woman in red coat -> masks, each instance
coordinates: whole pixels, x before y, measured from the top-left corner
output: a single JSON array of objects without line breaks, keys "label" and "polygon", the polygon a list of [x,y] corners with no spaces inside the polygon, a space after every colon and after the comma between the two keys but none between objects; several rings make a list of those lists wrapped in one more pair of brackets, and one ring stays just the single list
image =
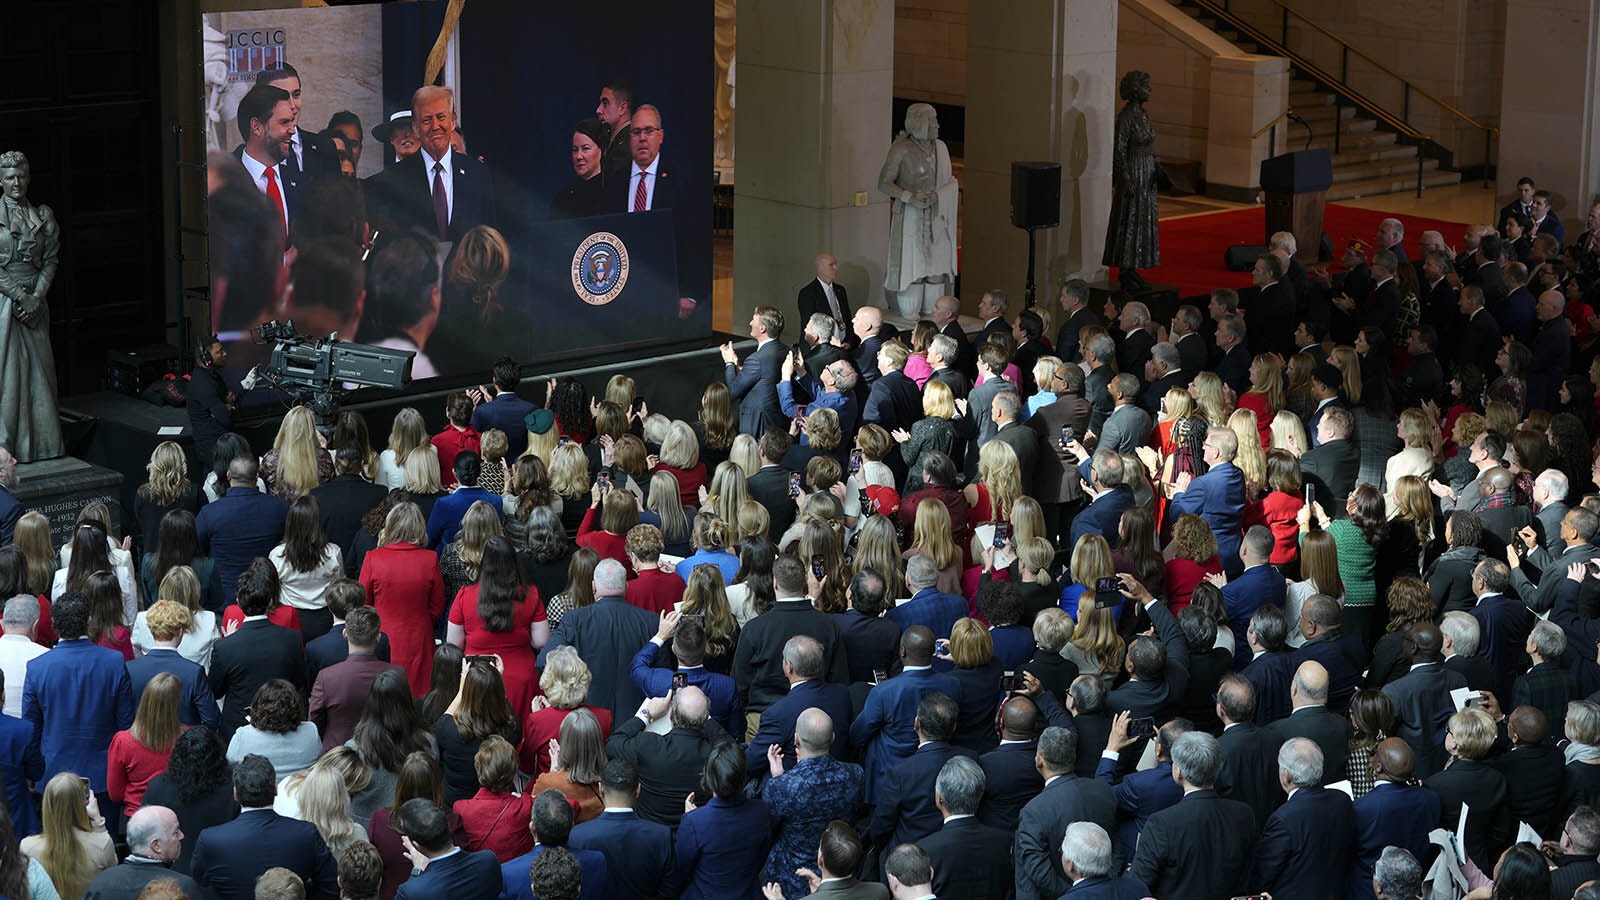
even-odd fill
[{"label": "woman in red coat", "polygon": [[493,537],[484,543],[478,583],[462,588],[450,610],[446,638],[449,643],[463,647],[467,656],[498,655],[501,659],[507,697],[519,717],[526,714],[537,691],[536,651],[548,642],[550,631],[546,611],[536,587],[522,585],[516,553],[505,537]]},{"label": "woman in red coat", "polygon": [[391,661],[405,670],[414,697],[421,697],[429,690],[434,646],[434,623],[444,609],[444,584],[437,555],[426,547],[426,525],[417,506],[409,501],[395,504],[388,514],[378,540],[379,547],[365,555],[359,579],[367,593],[369,604],[378,611],[391,645]]},{"label": "woman in red coat", "polygon": [[528,827],[534,800],[532,791],[520,795],[512,791],[517,769],[517,753],[508,742],[498,734],[484,738],[474,760],[480,788],[473,797],[455,802],[453,810],[460,818],[468,840],[463,849],[469,852],[488,850],[503,864],[533,849],[534,839]]}]

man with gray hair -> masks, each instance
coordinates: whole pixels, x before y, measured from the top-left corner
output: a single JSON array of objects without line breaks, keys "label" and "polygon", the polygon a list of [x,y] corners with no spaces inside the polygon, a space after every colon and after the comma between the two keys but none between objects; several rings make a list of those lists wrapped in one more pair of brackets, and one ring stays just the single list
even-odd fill
[{"label": "man with gray hair", "polygon": [[971,386],[970,380],[960,368],[961,358],[960,348],[956,339],[946,334],[936,334],[929,342],[927,353],[928,362],[931,369],[931,380],[941,382],[950,388],[954,399],[965,400],[970,392]]},{"label": "man with gray hair", "polygon": [[588,666],[592,677],[588,696],[590,705],[611,710],[616,722],[634,714],[644,699],[643,693],[630,679],[629,670],[634,654],[655,635],[658,625],[657,615],[626,602],[627,572],[619,561],[604,558],[595,567],[593,578],[594,604],[569,611],[539,654],[538,664],[542,672],[550,652],[562,646],[573,646]]},{"label": "man with gray hair", "polygon": [[[1527,670],[1523,655],[1525,644],[1536,620],[1534,613],[1520,600],[1510,593],[1510,571],[1505,562],[1494,559],[1483,559],[1473,568],[1470,581],[1470,591],[1477,601],[1468,613],[1479,625],[1478,655],[1489,662],[1492,670],[1493,690],[1496,696],[1509,698],[1516,678]],[[1552,610],[1552,620],[1559,624],[1568,620],[1564,612],[1571,607],[1563,603],[1563,611]]]},{"label": "man with gray hair", "polygon": [[803,360],[806,373],[813,379],[820,379],[822,370],[835,360],[844,359],[844,351],[833,342],[840,329],[835,320],[825,313],[819,311],[805,320],[801,339],[795,346]]},{"label": "man with gray hair", "polygon": [[1532,364],[1526,374],[1528,408],[1560,411],[1558,391],[1569,369],[1572,359],[1573,329],[1565,316],[1566,296],[1560,289],[1549,289],[1540,294],[1535,306],[1535,317],[1537,324],[1528,348],[1533,360]]},{"label": "man with gray hair", "polygon": [[47,648],[35,642],[35,638],[40,615],[38,598],[28,594],[20,594],[6,601],[0,624],[4,632],[0,639],[0,672],[5,684],[3,712],[6,716],[21,717],[23,688],[27,665],[29,661],[47,652]]},{"label": "man with gray hair", "polygon": [[1092,293],[1088,284],[1081,279],[1072,278],[1063,282],[1059,295],[1059,302],[1065,317],[1058,333],[1055,346],[1057,354],[1064,362],[1076,363],[1083,361],[1078,337],[1082,328],[1092,325],[1101,325],[1100,319],[1087,307]]},{"label": "man with gray hair", "polygon": [[1031,494],[1038,463],[1038,437],[1036,432],[1022,424],[1020,420],[1023,416],[1021,394],[1013,391],[1006,391],[995,395],[991,402],[990,415],[997,429],[990,440],[997,440],[1010,446],[1016,456],[1021,485]]},{"label": "man with gray hair", "polygon": [[194,898],[208,896],[190,876],[170,868],[181,853],[184,836],[175,813],[166,806],[141,806],[126,822],[126,839],[129,850],[128,856],[117,866],[102,871],[88,887],[84,896],[96,900],[137,900],[146,885],[157,879],[173,878],[188,896]]},{"label": "man with gray hair", "polygon": [[1083,361],[1089,368],[1085,375],[1084,396],[1092,406],[1088,434],[1098,435],[1106,419],[1112,412],[1115,404],[1107,389],[1116,371],[1112,365],[1115,361],[1115,343],[1108,334],[1096,334],[1082,348]]},{"label": "man with gray hair", "polygon": [[849,731],[841,727],[836,734],[833,723],[845,723],[850,720],[851,704],[848,686],[824,682],[824,652],[821,644],[813,637],[801,634],[788,639],[782,650],[782,671],[789,684],[788,692],[761,712],[756,732],[746,747],[746,760],[749,771],[754,775],[769,771],[773,749],[780,751],[784,765],[792,767],[806,755],[793,745],[805,714],[814,713],[827,719],[829,735],[822,749],[841,759],[849,749]]},{"label": "man with gray hair", "polygon": [[1149,886],[1152,896],[1163,898],[1218,898],[1247,893],[1249,870],[1258,831],[1254,813],[1242,802],[1222,798],[1214,788],[1222,761],[1220,746],[1212,735],[1195,731],[1180,736],[1172,748],[1173,779],[1183,786],[1184,798],[1175,805],[1153,815],[1143,829],[1129,874]]},{"label": "man with gray hair", "polygon": [[0,446],[0,547],[12,544],[16,523],[27,509],[16,495],[19,482],[17,459],[4,446]]},{"label": "man with gray hair", "polygon": [[1552,734],[1563,734],[1567,705],[1573,699],[1581,699],[1575,679],[1559,661],[1567,648],[1566,635],[1562,629],[1551,621],[1538,621],[1534,625],[1527,639],[1524,649],[1534,664],[1524,675],[1516,679],[1513,687],[1511,709],[1526,705],[1535,707],[1545,714]]},{"label": "man with gray hair", "polygon": [[1546,854],[1552,857],[1551,896],[1554,900],[1567,900],[1580,885],[1600,877],[1600,864],[1595,857],[1600,851],[1600,812],[1591,806],[1584,805],[1576,808],[1567,818],[1559,840],[1545,842],[1543,849]]},{"label": "man with gray hair", "polygon": [[1014,845],[1017,900],[1048,900],[1059,897],[1070,888],[1059,851],[1069,825],[1075,822],[1088,821],[1098,825],[1108,833],[1115,827],[1116,801],[1110,786],[1091,778],[1083,778],[1076,775],[1078,741],[1076,732],[1062,727],[1048,727],[1040,736],[1035,756],[1035,768],[1045,780],[1045,788],[1024,806],[1019,817]]},{"label": "man with gray hair", "polygon": [[1345,792],[1322,787],[1323,753],[1316,743],[1302,737],[1286,741],[1278,753],[1279,781],[1288,798],[1268,819],[1257,846],[1251,888],[1278,896],[1322,900],[1342,900],[1345,896],[1355,834],[1352,800]]},{"label": "man with gray hair", "polygon": [[1075,547],[1079,539],[1087,534],[1100,534],[1114,548],[1120,544],[1119,529],[1122,514],[1133,502],[1132,488],[1123,483],[1124,462],[1118,454],[1109,450],[1097,450],[1092,457],[1080,462],[1078,471],[1081,482],[1092,498],[1088,506],[1077,513],[1071,520],[1069,542],[1066,546]]},{"label": "man with gray hair", "polygon": [[1195,373],[1185,370],[1179,348],[1172,343],[1158,343],[1151,348],[1150,359],[1145,365],[1145,378],[1147,385],[1142,392],[1140,402],[1142,408],[1153,417],[1161,412],[1162,404],[1168,392],[1174,388],[1187,388]]},{"label": "man with gray hair", "polygon": [[[841,330],[853,318],[845,286],[836,283],[838,271],[838,261],[835,255],[829,252],[821,252],[814,257],[815,278],[806,284],[797,294],[797,308],[800,315],[814,320],[817,315],[825,316]],[[830,331],[824,342],[832,340],[834,331]]]},{"label": "man with gray hair", "polygon": [[1130,875],[1117,875],[1111,838],[1102,827],[1092,822],[1073,822],[1066,830],[1060,847],[1063,869],[1072,886],[1068,892],[1074,900],[1141,900],[1151,895],[1148,887]]},{"label": "man with gray hair", "polygon": [[1467,686],[1474,691],[1495,691],[1493,667],[1487,658],[1478,655],[1481,631],[1478,621],[1469,613],[1453,610],[1443,616],[1439,625],[1443,640],[1442,651],[1444,655],[1443,665],[1445,669],[1459,673],[1466,679]]},{"label": "man with gray hair", "polygon": [[919,553],[913,555],[906,563],[906,582],[911,594],[909,600],[899,602],[886,613],[886,617],[900,626],[903,632],[919,625],[928,628],[935,639],[948,639],[955,623],[968,614],[968,607],[965,597],[939,590],[940,570],[934,559],[926,554]]},{"label": "man with gray hair", "polygon": [[1569,480],[1565,473],[1557,469],[1551,468],[1541,472],[1535,477],[1531,497],[1536,511],[1534,527],[1542,538],[1542,544],[1551,557],[1559,556],[1566,547],[1561,535],[1562,520],[1570,509],[1566,501],[1570,488]]},{"label": "man with gray hair", "polygon": [[933,885],[937,896],[943,900],[984,900],[1003,897],[1014,890],[1010,832],[984,825],[976,816],[986,785],[985,773],[977,761],[965,756],[955,756],[946,761],[938,774],[935,785],[935,802],[944,820],[939,830],[916,842],[930,857],[934,870]]},{"label": "man with gray hair", "polygon": [[1244,476],[1233,462],[1238,449],[1238,436],[1227,427],[1213,427],[1208,430],[1202,449],[1207,470],[1197,478],[1185,473],[1179,474],[1170,489],[1169,516],[1174,520],[1185,513],[1199,515],[1214,532],[1218,541],[1217,553],[1228,579],[1236,579],[1244,572],[1244,566],[1239,557],[1241,528],[1246,496]]},{"label": "man with gray hair", "polygon": [[[780,410],[789,421],[795,419],[802,409],[797,405],[796,388],[804,395],[809,395],[811,399],[807,408],[810,413],[820,409],[833,409],[838,417],[841,435],[840,446],[848,446],[853,443],[859,423],[859,407],[854,393],[857,377],[853,365],[847,360],[836,356],[820,368],[815,377],[804,371],[799,371],[794,356],[790,354],[783,359],[776,388]],[[803,430],[798,439],[800,446],[809,446],[809,434]],[[822,350],[818,347],[817,358],[822,358]],[[812,364],[807,360],[807,369]]]},{"label": "man with gray hair", "polygon": [[1193,375],[1205,369],[1209,359],[1209,351],[1205,337],[1200,333],[1205,319],[1197,306],[1186,304],[1179,307],[1172,319],[1168,339],[1179,351],[1182,369]]},{"label": "man with gray hair", "polygon": [[[1513,542],[1505,548],[1510,571],[1510,585],[1531,611],[1541,614],[1550,613],[1566,573],[1573,564],[1588,564],[1600,554],[1593,541],[1600,528],[1600,516],[1582,507],[1567,510],[1559,522],[1556,536],[1562,546],[1553,556],[1539,540],[1534,528],[1525,526],[1517,530]],[[1578,608],[1586,616],[1596,616],[1600,586],[1592,582],[1580,585]],[[1538,576],[1537,583],[1529,579],[1524,569],[1533,570]],[[1498,478],[1500,469],[1485,474],[1486,483],[1492,476]],[[1484,539],[1491,538],[1485,521]],[[1486,517],[1492,510],[1485,510],[1479,514]]]},{"label": "man with gray hair", "polygon": [[1417,859],[1408,850],[1388,845],[1383,851],[1374,869],[1372,888],[1377,900],[1416,900],[1422,896],[1423,882],[1423,871]]},{"label": "man with gray hair", "polygon": [[1006,292],[997,288],[991,288],[983,293],[978,304],[977,311],[978,316],[985,320],[978,337],[980,343],[988,338],[991,333],[1010,334],[1011,328],[1007,320],[1009,303]]},{"label": "man with gray hair", "polygon": [[935,302],[930,318],[938,329],[937,334],[951,338],[956,348],[954,352],[946,356],[948,364],[962,373],[969,382],[976,377],[976,352],[963,327],[960,322],[961,306],[959,299],[953,296],[947,295],[939,297]]},{"label": "man with gray hair", "polygon": [[[1153,331],[1151,317],[1148,307],[1140,301],[1131,301],[1124,304],[1120,312],[1116,316],[1116,330],[1112,333],[1119,343],[1117,355],[1120,372],[1141,373],[1151,357],[1151,350],[1157,342]],[[1106,312],[1110,315],[1115,312],[1114,303],[1108,299]]]}]

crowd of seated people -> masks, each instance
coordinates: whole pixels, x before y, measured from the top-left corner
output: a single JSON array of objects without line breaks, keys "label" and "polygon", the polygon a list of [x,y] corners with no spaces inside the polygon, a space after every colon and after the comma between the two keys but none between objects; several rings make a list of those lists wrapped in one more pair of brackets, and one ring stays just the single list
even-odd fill
[{"label": "crowd of seated people", "polygon": [[0,449],[0,780],[0,894],[7,897],[712,898],[1407,897],[1597,897],[1600,859],[1600,464],[1595,460],[1598,204],[1585,234],[1564,251],[1523,212],[1467,231],[1460,254],[1430,231],[1409,263],[1401,222],[1385,220],[1373,249],[1352,241],[1337,272],[1301,264],[1292,235],[1276,234],[1244,291],[1223,289],[1157,317],[1152,302],[1102,300],[1071,279],[1048,308],[1017,310],[1001,290],[985,291],[983,330],[970,336],[954,320],[955,298],[902,337],[874,307],[821,309],[795,329],[775,307],[756,309],[747,357],[727,346],[695,409],[648,409],[623,371],[595,395],[572,376],[524,385],[515,360],[496,361],[488,385],[397,415],[384,448],[351,410],[321,439],[303,408],[286,415],[271,449],[225,430],[196,474],[176,443],[157,447],[126,524],[109,503],[86,504],[60,546],[46,517],[16,501],[16,462]]}]

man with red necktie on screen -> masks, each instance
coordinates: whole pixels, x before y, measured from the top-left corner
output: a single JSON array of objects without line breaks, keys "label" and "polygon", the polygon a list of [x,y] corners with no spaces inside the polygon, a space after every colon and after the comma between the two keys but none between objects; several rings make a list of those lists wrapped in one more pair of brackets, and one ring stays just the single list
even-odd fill
[{"label": "man with red necktie on screen", "polygon": [[[652,104],[642,104],[634,109],[629,136],[632,161],[628,166],[628,179],[614,178],[615,186],[606,185],[611,198],[608,208],[629,213],[671,209],[676,198],[675,185],[671,177],[671,169],[661,160],[661,150],[665,135],[659,109]],[[678,313],[679,319],[688,319],[697,309],[697,300],[681,295]],[[683,274],[684,266],[680,259],[679,274]]]},{"label": "man with red necktie on screen", "polygon": [[245,143],[234,152],[258,189],[266,195],[278,213],[286,236],[299,193],[298,178],[286,177],[283,162],[290,152],[290,139],[295,119],[289,94],[282,89],[259,83],[242,98],[237,110],[238,128]]}]

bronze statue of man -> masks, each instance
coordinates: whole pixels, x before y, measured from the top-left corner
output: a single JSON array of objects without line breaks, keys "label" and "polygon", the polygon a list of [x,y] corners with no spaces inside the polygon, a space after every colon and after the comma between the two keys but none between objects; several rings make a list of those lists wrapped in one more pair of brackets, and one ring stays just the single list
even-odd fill
[{"label": "bronze statue of man", "polygon": [[20,150],[0,153],[0,226],[0,336],[0,443],[20,461],[28,462],[59,457],[64,451],[57,407],[57,381],[48,330],[50,316],[46,298],[57,270],[60,246],[59,228],[51,208],[28,201],[31,174],[28,160]]}]

